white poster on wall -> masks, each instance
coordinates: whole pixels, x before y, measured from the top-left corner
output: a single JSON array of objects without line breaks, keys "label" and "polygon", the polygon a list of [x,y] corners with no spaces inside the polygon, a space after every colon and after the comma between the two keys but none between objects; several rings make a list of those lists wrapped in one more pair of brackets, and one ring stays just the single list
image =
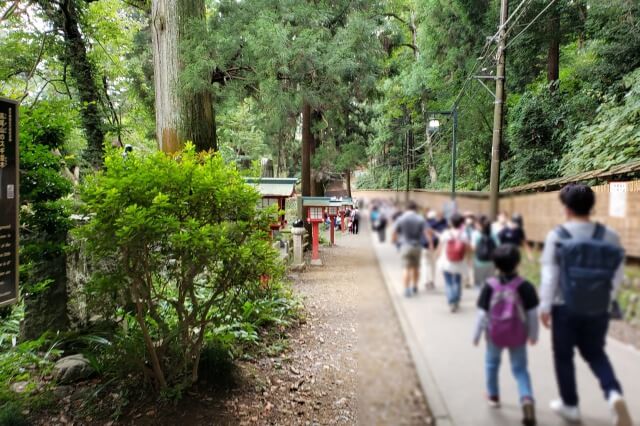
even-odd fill
[{"label": "white poster on wall", "polygon": [[626,182],[611,182],[609,185],[609,216],[612,217],[622,218],[626,217],[627,203],[627,194],[628,190]]}]

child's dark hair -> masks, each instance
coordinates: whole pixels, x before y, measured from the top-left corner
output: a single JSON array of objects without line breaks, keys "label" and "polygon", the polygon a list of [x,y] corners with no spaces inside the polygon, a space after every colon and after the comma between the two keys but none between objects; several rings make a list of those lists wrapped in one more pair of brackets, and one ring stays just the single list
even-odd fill
[{"label": "child's dark hair", "polygon": [[463,216],[462,216],[458,213],[454,213],[450,218],[449,222],[452,228],[456,229],[461,227],[465,220]]},{"label": "child's dark hair", "polygon": [[582,184],[568,184],[560,192],[560,199],[563,205],[576,215],[581,216],[585,216],[589,215],[595,203],[595,195],[593,191],[589,186]]},{"label": "child's dark hair", "polygon": [[486,236],[490,236],[491,234],[491,222],[487,216],[486,215],[482,215],[478,221],[480,225],[481,229],[481,233]]},{"label": "child's dark hair", "polygon": [[493,260],[496,267],[502,274],[509,274],[515,272],[521,260],[520,252],[517,246],[510,244],[503,244],[496,248],[493,253]]}]

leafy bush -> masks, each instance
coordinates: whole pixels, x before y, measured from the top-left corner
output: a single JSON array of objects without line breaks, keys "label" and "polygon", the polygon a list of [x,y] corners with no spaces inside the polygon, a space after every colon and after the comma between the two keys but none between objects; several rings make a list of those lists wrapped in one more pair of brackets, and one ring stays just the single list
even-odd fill
[{"label": "leafy bush", "polygon": [[[51,383],[42,378],[51,374],[55,359],[62,353],[57,347],[57,343],[52,341],[48,335],[43,335],[38,339],[23,342],[12,347],[11,337],[15,336],[18,332],[12,324],[7,330],[3,325],[3,338],[0,353],[0,425],[16,425],[29,424],[23,412],[25,410],[35,410],[49,404],[51,400]],[[25,382],[23,391],[19,394],[13,391],[10,386],[18,382]],[[9,323],[13,324],[13,319],[9,319]]]},{"label": "leafy bush", "polygon": [[120,312],[127,322],[129,331],[124,336],[130,348],[132,360],[162,391],[173,385],[186,386],[197,380],[200,355],[208,333],[229,322],[240,300],[261,290],[261,278],[268,276],[276,279],[280,271],[277,254],[270,246],[267,232],[272,212],[257,211],[258,194],[218,154],[198,153],[189,144],[185,150],[172,156],[157,152],[145,156],[134,154],[125,158],[118,152],[113,152],[106,158],[104,171],[88,179],[81,193],[91,220],[77,232],[96,264],[96,273],[88,288],[90,301],[107,317],[115,317],[114,312]]},{"label": "leafy bush", "polygon": [[72,117],[65,113],[62,105],[55,102],[40,102],[37,107],[22,110],[24,114],[20,132],[21,137],[20,168],[21,200],[21,237],[20,258],[22,293],[25,303],[25,319],[23,327],[23,339],[35,339],[46,331],[66,330],[68,324],[66,308],[66,261],[65,250],[68,231],[70,227],[69,214],[65,198],[72,190],[72,183],[62,176],[63,160],[59,154],[69,135],[72,125]]},{"label": "leafy bush", "polygon": [[576,137],[569,145],[569,149],[563,158],[562,171],[568,175],[624,163],[640,157],[640,68],[625,77],[626,94],[621,103],[612,97],[601,106],[593,123],[582,128]]}]

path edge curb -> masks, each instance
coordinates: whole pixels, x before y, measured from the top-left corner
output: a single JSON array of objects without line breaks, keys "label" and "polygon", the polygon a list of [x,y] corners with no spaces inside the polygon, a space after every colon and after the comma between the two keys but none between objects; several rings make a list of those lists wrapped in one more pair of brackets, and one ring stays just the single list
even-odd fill
[{"label": "path edge curb", "polygon": [[414,366],[416,370],[421,387],[436,425],[443,426],[453,426],[450,414],[438,387],[426,357],[421,349],[414,332],[404,311],[402,310],[396,294],[393,293],[392,286],[393,281],[387,272],[382,266],[380,260],[380,254],[376,248],[375,237],[374,233],[370,235],[373,244],[372,248],[378,261],[377,268],[381,273],[384,281],[386,289],[400,323]]}]

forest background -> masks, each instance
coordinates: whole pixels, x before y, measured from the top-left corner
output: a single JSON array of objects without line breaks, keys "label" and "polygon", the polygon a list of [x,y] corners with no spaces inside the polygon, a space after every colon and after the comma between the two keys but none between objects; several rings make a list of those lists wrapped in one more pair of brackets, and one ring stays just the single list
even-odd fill
[{"label": "forest background", "polygon": [[[428,124],[436,111],[450,111],[455,103],[459,114],[457,175],[458,189],[481,190],[488,187],[494,98],[474,77],[491,77],[495,58],[499,0],[183,0],[0,0],[0,94],[21,102],[21,267],[22,303],[3,312],[0,346],[10,348],[14,337],[25,343],[0,357],[0,380],[8,383],[30,375],[42,377],[47,367],[27,374],[18,367],[37,360],[50,367],[41,349],[65,346],[46,333],[71,329],[67,309],[69,234],[90,240],[89,249],[113,262],[91,289],[94,300],[102,303],[118,322],[132,322],[127,334],[102,334],[81,347],[108,343],[115,350],[98,352],[95,368],[103,372],[131,354],[132,342],[142,342],[145,322],[158,328],[149,333],[193,342],[193,330],[203,335],[192,349],[198,357],[206,348],[258,340],[259,325],[291,321],[293,304],[280,286],[264,295],[259,274],[279,275],[272,253],[260,240],[260,230],[251,226],[255,194],[245,193],[238,175],[256,173],[256,160],[272,158],[276,175],[301,177],[302,195],[322,195],[330,181],[349,180],[355,170],[361,171],[358,186],[371,189],[404,187],[408,173],[410,188],[447,189],[451,178],[451,119],[440,116],[440,130],[431,134]],[[640,157],[640,4],[635,0],[516,0],[509,2],[513,14],[507,29],[507,99],[501,176],[502,188],[628,162]],[[111,251],[108,241],[115,234],[123,251],[142,234],[156,245],[169,244],[160,236],[176,234],[165,254],[188,261],[190,243],[240,262],[250,271],[230,285],[208,275],[203,282],[216,284],[221,299],[185,295],[206,306],[227,306],[239,315],[228,321],[219,311],[215,324],[179,329],[181,311],[154,313],[156,298],[136,321],[131,301],[103,277],[134,283],[135,267],[128,271],[111,267],[122,253]],[[173,358],[179,364],[156,365],[153,344],[145,352],[132,354],[142,360],[144,377],[160,389],[181,389],[196,380],[198,363],[184,353]],[[197,208],[210,202],[204,189],[230,204],[212,219]],[[165,217],[189,218],[190,235],[179,234],[176,222],[152,222],[160,210]],[[179,168],[157,153],[177,151],[192,141]],[[178,293],[207,274],[212,262],[189,280],[170,281]],[[100,220],[77,231],[77,214],[97,214]],[[245,240],[230,224],[239,220],[252,237]],[[220,251],[216,242],[237,241],[238,250]],[[198,190],[180,191],[174,181],[200,185]],[[249,246],[263,254],[251,264],[246,251]],[[131,162],[120,154],[125,144],[133,147]],[[196,210],[171,209],[188,199]],[[163,374],[178,365],[180,371],[171,378]],[[124,209],[137,203],[149,210]],[[167,197],[155,197],[156,188],[162,188]],[[161,270],[161,281],[174,272]],[[133,225],[125,225],[117,218],[126,217]],[[268,220],[259,214],[255,226]],[[243,196],[229,197],[231,188]]]}]

